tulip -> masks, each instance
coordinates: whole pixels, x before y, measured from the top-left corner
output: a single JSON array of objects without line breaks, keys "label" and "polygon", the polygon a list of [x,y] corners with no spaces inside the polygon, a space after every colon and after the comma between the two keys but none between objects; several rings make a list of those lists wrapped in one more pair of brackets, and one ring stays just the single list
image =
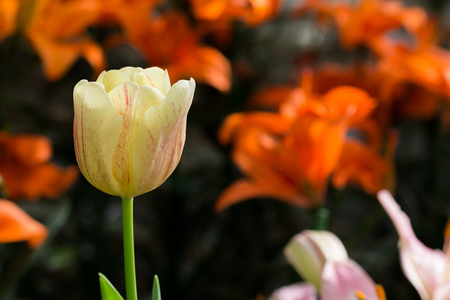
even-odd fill
[{"label": "tulip", "polygon": [[[137,300],[137,292],[134,251],[133,204],[134,197],[150,191],[161,185],[174,170],[178,163],[185,143],[187,114],[192,102],[195,86],[195,80],[180,80],[172,86],[167,71],[155,67],[146,69],[126,67],[119,70],[103,71],[95,82],[81,81],[74,87],[74,140],[76,157],[81,172],[90,183],[105,193],[122,197],[123,232],[126,293],[128,300]],[[113,294],[118,298],[122,298],[117,291],[104,276],[100,275],[102,294],[106,292],[104,300]]]},{"label": "tulip", "polygon": [[76,158],[81,172],[90,183],[105,193],[123,197],[133,197],[150,191],[161,185],[174,170],[178,163],[184,146],[187,114],[192,102],[195,85],[195,80],[181,80],[171,86],[167,71],[155,67],[147,69],[126,67],[119,70],[103,71],[95,82],[81,81],[74,87],[74,137]]}]

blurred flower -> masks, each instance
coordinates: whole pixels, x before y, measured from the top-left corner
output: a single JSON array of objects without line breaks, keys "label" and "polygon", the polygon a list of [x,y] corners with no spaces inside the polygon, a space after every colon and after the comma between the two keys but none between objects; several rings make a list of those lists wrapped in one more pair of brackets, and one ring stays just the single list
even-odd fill
[{"label": "blurred flower", "polygon": [[0,199],[0,243],[7,243],[23,241],[28,241],[28,245],[32,248],[37,248],[44,242],[48,234],[46,227],[33,219],[21,209],[21,208],[11,201]]},{"label": "blurred flower", "polygon": [[268,300],[317,300],[317,294],[316,290],[312,284],[306,283],[299,283],[286,286],[282,287],[276,290],[271,296]]},{"label": "blurred flower", "polygon": [[230,115],[224,122],[219,133],[219,138],[222,143],[233,142],[232,158],[239,167],[249,178],[237,181],[227,188],[217,200],[216,209],[221,210],[237,202],[254,197],[269,196],[300,206],[309,207],[321,205],[329,175],[334,171],[344,146],[345,139],[348,129],[366,118],[372,111],[376,104],[363,90],[344,86],[336,88],[321,96],[312,94],[305,85],[303,88],[293,89],[291,93],[281,92],[288,96],[279,106],[279,113],[254,112],[245,114],[239,113]]},{"label": "blurred flower", "polygon": [[88,181],[103,192],[124,197],[133,197],[150,191],[161,185],[173,171],[179,162],[184,145],[187,114],[192,102],[195,86],[194,80],[187,81],[181,80],[171,86],[167,71],[155,67],[146,69],[126,67],[121,69],[102,72],[96,82],[81,81],[74,87],[74,137],[76,157],[81,171]]},{"label": "blurred flower", "polygon": [[274,300],[317,300],[316,291],[320,294],[322,300],[386,300],[382,286],[377,286],[362,268],[354,261],[348,258],[345,248],[340,240],[333,233],[326,231],[312,231],[308,230],[301,233],[293,238],[285,248],[285,255],[289,261],[295,268],[309,283],[301,283],[283,287],[275,291],[269,299]]},{"label": "blurred flower", "polygon": [[94,74],[99,74],[104,68],[105,64],[105,60],[103,52],[99,45],[90,38],[87,34],[87,28],[96,22],[98,11],[96,1],[86,0],[71,1],[59,0],[39,0],[36,4],[30,21],[26,31],[27,36],[41,58],[43,65],[44,74],[48,80],[58,80],[63,76],[76,61],[80,57],[85,58],[92,67]]},{"label": "blurred flower", "polygon": [[2,0],[0,3],[0,42],[5,38],[14,33],[16,26],[16,19],[19,6],[19,0]]},{"label": "blurred flower", "polygon": [[[397,120],[408,117],[426,119],[433,117],[436,113],[438,108],[438,101],[444,90],[441,83],[441,89],[433,87],[424,81],[409,79],[414,77],[414,69],[407,69],[403,64],[407,64],[407,60],[403,61],[399,55],[395,61],[399,62],[399,66],[387,62],[394,62],[393,58],[381,59],[374,66],[371,62],[365,63],[361,63],[354,66],[347,66],[332,64],[326,64],[315,70],[314,75],[314,83],[313,90],[317,93],[324,93],[337,86],[344,85],[350,85],[363,89],[373,97],[377,98],[379,102],[373,118],[383,127],[390,126],[394,118]],[[442,64],[442,70],[445,70],[445,64]]]},{"label": "blurred flower", "polygon": [[73,183],[77,177],[78,171],[75,166],[71,166],[64,170],[52,163],[48,162],[52,155],[52,149],[50,141],[45,137],[22,134],[10,135],[0,132],[0,174],[3,179],[3,191],[4,195],[11,199],[25,198],[30,199],[35,199],[40,197],[55,198],[65,192]]},{"label": "blurred flower", "polygon": [[200,44],[200,34],[190,26],[186,17],[179,13],[168,13],[151,19],[149,16],[144,16],[137,22],[138,26],[126,28],[126,35],[130,42],[142,52],[150,64],[155,65],[168,70],[174,80],[176,80],[188,77],[193,77],[196,81],[206,83],[224,92],[229,91],[231,84],[231,67],[228,61],[217,49]]},{"label": "blurred flower", "polygon": [[321,88],[345,84],[349,84],[366,89],[371,96],[377,97],[380,101],[378,117],[381,124],[390,123],[392,115],[429,118],[435,115],[438,106],[436,101],[443,96],[450,99],[450,84],[448,73],[450,55],[448,51],[434,45],[436,34],[436,23],[429,17],[424,9],[417,7],[406,7],[399,1],[363,0],[354,5],[343,3],[318,0],[310,0],[300,6],[299,14],[309,10],[317,11],[322,20],[324,16],[334,19],[339,31],[341,42],[346,48],[355,48],[359,46],[364,46],[370,48],[377,58],[374,65],[372,61],[370,67],[363,65],[359,59],[356,66],[345,69],[341,67],[342,74],[333,72],[339,69],[326,67],[317,72],[336,80],[314,80]]},{"label": "blurred flower", "polygon": [[[382,143],[383,132],[378,124],[372,120],[366,120],[355,129],[355,135],[359,134],[363,137],[349,137],[345,142],[343,151],[335,170],[332,179],[332,184],[338,188],[343,188],[350,184],[355,184],[361,186],[368,194],[374,194],[383,189],[393,190],[395,187],[396,175],[395,177],[394,158],[397,141],[397,135],[394,131],[389,132],[386,143]],[[384,153],[381,152],[384,148]]]},{"label": "blurred flower", "polygon": [[333,19],[337,26],[339,31],[339,35],[342,45],[347,48],[354,48],[361,45],[370,46],[372,42],[390,30],[404,28],[412,34],[418,34],[427,27],[429,23],[429,19],[424,9],[417,7],[407,8],[403,6],[402,2],[398,1],[370,0],[361,0],[355,5],[339,2],[335,2],[320,0],[308,0],[300,6],[296,14],[302,14],[306,11],[312,10],[317,11],[321,18],[327,17]]},{"label": "blurred flower", "polygon": [[[385,79],[382,87],[387,94],[400,85],[411,84],[416,85],[432,93],[450,98],[450,77],[449,73],[450,67],[450,52],[441,48],[434,46],[426,47],[422,47],[417,50],[406,48],[400,45],[395,45],[390,51],[386,50],[387,47],[383,47],[384,54],[380,59],[378,66]],[[427,106],[426,98],[422,97],[424,105],[419,105],[422,109]]]},{"label": "blurred flower", "polygon": [[403,212],[392,196],[388,191],[384,190],[378,193],[378,197],[379,201],[384,208],[391,219],[396,229],[400,239],[399,242],[401,265],[405,275],[418,292],[422,300],[446,300],[450,298],[450,250],[449,246],[450,236],[446,231],[446,243],[443,251],[428,248],[421,242],[417,239],[412,228],[410,220],[407,215]]},{"label": "blurred flower", "polygon": [[99,24],[106,26],[113,26],[118,25],[126,30],[140,26],[140,21],[145,18],[148,18],[153,12],[155,6],[164,0],[89,0],[96,5],[96,10],[98,13],[97,19]]},{"label": "blurred flower", "polygon": [[281,0],[246,0],[242,1],[230,0],[191,0],[191,6],[195,17],[200,20],[205,20],[213,22],[217,21],[222,22],[227,22],[237,20],[243,21],[253,26],[255,26],[277,15],[281,8]]}]

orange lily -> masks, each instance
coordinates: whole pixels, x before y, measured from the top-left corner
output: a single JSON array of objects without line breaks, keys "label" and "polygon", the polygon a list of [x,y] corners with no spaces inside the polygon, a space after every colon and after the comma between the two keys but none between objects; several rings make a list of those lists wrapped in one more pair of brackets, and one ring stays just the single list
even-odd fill
[{"label": "orange lily", "polygon": [[368,0],[362,0],[355,6],[343,3],[335,3],[327,1],[317,0],[310,0],[299,8],[298,13],[302,13],[308,10],[312,10],[317,11],[320,15],[334,19],[339,31],[340,39],[343,46],[347,48],[354,48],[361,45],[370,46],[373,40],[386,33],[386,31],[393,29],[404,28],[414,35],[428,26],[429,20],[425,11],[420,7],[405,8],[400,1]]},{"label": "orange lily", "polygon": [[238,0],[191,0],[191,6],[195,17],[200,20],[229,22],[235,20],[240,20],[254,26],[258,25],[275,16],[279,13],[281,6],[280,0],[246,0],[242,1]]},{"label": "orange lily", "polygon": [[78,176],[78,169],[74,166],[70,166],[64,170],[57,166],[48,162],[52,155],[51,143],[46,137],[21,134],[15,135],[10,135],[0,132],[0,174],[3,180],[3,193],[11,199],[25,198],[30,199],[35,199],[41,197],[56,198],[70,187]]},{"label": "orange lily", "polygon": [[221,210],[233,204],[250,198],[263,196],[274,197],[288,203],[305,207],[318,206],[322,202],[328,177],[334,171],[342,151],[347,130],[351,126],[365,119],[375,106],[375,102],[362,90],[350,87],[340,87],[330,91],[321,97],[315,95],[311,95],[303,89],[298,88],[281,104],[279,113],[256,112],[244,114],[240,113],[230,115],[225,121],[219,133],[219,137],[222,142],[234,141],[232,157],[243,173],[247,175],[248,179],[242,179],[234,183],[225,190],[219,198],[216,204],[216,209]]},{"label": "orange lily", "polygon": [[[314,74],[314,81],[313,90],[318,93],[324,93],[328,91],[332,88],[341,85],[350,85],[364,89],[372,96],[376,97],[380,103],[377,109],[376,116],[378,123],[383,124],[389,124],[392,115],[404,117],[428,118],[434,116],[436,112],[439,96],[436,89],[430,90],[418,81],[414,82],[403,77],[402,74],[409,76],[414,76],[410,69],[408,72],[403,72],[401,67],[389,66],[382,61],[379,65],[373,66],[362,65],[351,67],[329,64],[320,67]],[[397,62],[401,63],[400,58]]]},{"label": "orange lily", "polygon": [[19,0],[4,0],[0,2],[0,42],[5,38],[10,35],[15,31],[16,27],[16,19],[19,6]]},{"label": "orange lily", "polygon": [[[394,50],[387,53],[383,56],[379,63],[380,72],[386,75],[386,83],[390,83],[391,86],[394,85],[409,83],[419,86],[433,93],[450,98],[450,76],[447,71],[450,67],[450,52],[435,46],[423,47],[417,50],[408,49],[401,46],[396,46]],[[387,85],[384,89],[390,89]]]},{"label": "orange lily", "polygon": [[[217,50],[211,47],[199,45],[199,40],[200,36],[190,27],[185,17],[180,14],[170,14],[148,22],[147,31],[141,32],[142,36],[137,36],[133,33],[130,33],[130,38],[144,53],[151,62],[155,62],[158,65],[166,66],[168,71],[175,80],[191,76],[200,82],[207,83],[221,91],[225,92],[229,90],[231,85],[231,68],[227,59]],[[164,43],[149,43],[149,41],[159,41],[164,37]]]},{"label": "orange lily", "polygon": [[98,23],[105,25],[117,24],[126,29],[140,27],[141,25],[140,21],[149,17],[152,12],[152,9],[158,4],[162,2],[162,0],[91,0],[91,2],[96,3],[96,10],[98,13]]},{"label": "orange lily", "polygon": [[105,64],[105,60],[103,52],[99,45],[89,38],[86,32],[87,27],[92,25],[96,20],[98,15],[97,6],[95,1],[85,0],[72,1],[56,0],[41,0],[36,3],[32,17],[26,32],[27,36],[43,61],[44,74],[48,80],[58,80],[63,76],[76,61],[80,57],[85,58],[93,68],[93,73],[98,75],[104,68]]},{"label": "orange lily", "polygon": [[48,232],[45,226],[33,219],[14,203],[8,200],[0,199],[0,243],[7,243],[23,241],[28,241],[29,246],[34,249],[40,246],[45,240],[47,238]]},{"label": "orange lily", "polygon": [[140,49],[151,65],[155,65],[168,70],[173,80],[177,80],[188,77],[193,77],[196,81],[209,84],[221,91],[225,92],[229,90],[231,85],[231,68],[227,59],[217,50],[211,47],[201,45],[199,42],[200,37],[195,30],[191,28],[186,18],[181,14],[172,13],[174,14],[166,14],[154,19],[145,18],[140,20],[140,26],[127,28],[127,36],[133,45]]},{"label": "orange lily", "polygon": [[338,188],[342,188],[350,184],[355,184],[361,186],[367,193],[374,194],[383,189],[393,190],[395,186],[394,156],[397,137],[394,133],[391,133],[387,142],[386,152],[383,156],[379,153],[381,145],[378,147],[353,139],[347,140],[333,175],[332,184]]}]

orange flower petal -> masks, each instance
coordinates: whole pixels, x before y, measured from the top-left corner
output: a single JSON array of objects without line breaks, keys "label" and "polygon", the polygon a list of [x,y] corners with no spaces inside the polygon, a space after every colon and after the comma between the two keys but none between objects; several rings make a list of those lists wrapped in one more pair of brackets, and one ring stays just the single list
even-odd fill
[{"label": "orange flower petal", "polygon": [[26,31],[27,36],[33,45],[40,57],[43,63],[44,74],[48,80],[56,80],[62,77],[76,61],[79,57],[83,57],[90,63],[94,70],[94,73],[98,73],[104,69],[105,62],[103,53],[99,45],[90,40],[86,32],[87,28],[92,25],[97,21],[99,13],[99,7],[97,1],[83,0],[75,1],[54,0],[50,1],[38,1],[35,7],[28,27]]},{"label": "orange flower petal", "polygon": [[340,156],[343,148],[347,127],[344,122],[330,122],[324,119],[314,116],[306,116],[297,120],[293,126],[291,133],[285,138],[289,149],[295,149],[295,153],[293,153],[293,158],[299,168],[299,172],[303,173],[305,177],[305,181],[309,182],[315,188],[321,190],[326,183],[329,176],[337,165]]},{"label": "orange flower petal", "polygon": [[19,0],[2,0],[0,3],[0,42],[5,38],[10,35],[15,31],[16,27],[16,19],[19,6]]},{"label": "orange flower petal", "polygon": [[356,141],[352,140],[346,142],[342,155],[334,173],[332,181],[337,188],[342,188],[349,184],[356,184],[362,186],[364,190],[368,193],[374,194],[383,189],[393,190],[395,183],[395,177],[393,161],[394,152],[396,144],[396,135],[392,133],[389,139],[385,156],[380,156],[375,149]]},{"label": "orange flower petal", "polygon": [[0,199],[0,243],[7,243],[23,241],[28,241],[28,245],[32,248],[37,248],[44,242],[48,234],[46,227],[33,219],[18,206],[11,201]]},{"label": "orange flower petal", "polygon": [[245,114],[241,113],[235,113],[228,116],[224,121],[219,131],[219,141],[223,144],[227,144],[231,142],[237,135],[241,134],[248,128],[256,127],[267,130],[275,134],[281,134],[285,132],[289,129],[289,123],[279,115],[274,113],[260,112],[254,112]]},{"label": "orange flower petal", "polygon": [[180,58],[175,58],[167,68],[173,79],[174,80],[182,79],[190,76],[199,82],[207,83],[220,91],[225,92],[229,91],[231,87],[231,67],[229,62],[222,53],[215,49],[210,47],[200,46],[196,46],[191,48],[187,48],[182,52],[183,45],[178,45],[180,52]]},{"label": "orange flower petal", "polygon": [[215,211],[220,212],[232,205],[252,198],[263,197],[272,197],[291,204],[301,206],[309,206],[309,201],[305,198],[299,195],[297,191],[289,189],[283,189],[278,186],[271,186],[266,183],[262,184],[252,181],[243,179],[235,182],[225,189],[219,197],[215,205]]},{"label": "orange flower petal", "polygon": [[328,118],[331,120],[337,120],[344,119],[348,117],[347,121],[349,125],[354,125],[360,122],[364,119],[367,118],[376,106],[375,100],[369,96],[367,92],[359,88],[348,86],[341,86],[332,89],[323,96],[322,101],[328,108]]},{"label": "orange flower petal", "polygon": [[13,199],[17,199],[24,198],[32,200],[41,197],[52,199],[56,198],[67,190],[74,182],[78,175],[78,170],[74,165],[64,169],[50,163],[40,165],[31,167],[29,166],[21,167],[10,164],[0,164],[0,172],[3,178],[7,197]]},{"label": "orange flower petal", "polygon": [[61,42],[53,40],[37,33],[29,35],[31,41],[42,60],[44,73],[48,80],[54,81],[59,79],[66,73],[79,57],[84,57],[91,65],[94,71],[94,75],[99,73],[105,68],[105,60],[102,49],[98,45],[93,42],[88,40],[84,40],[77,42]]},{"label": "orange flower petal", "polygon": [[295,89],[295,87],[289,86],[273,86],[271,87],[266,87],[258,91],[251,96],[247,101],[248,107],[253,108],[259,108],[266,109],[277,110],[281,103],[286,100]]},{"label": "orange flower petal", "polygon": [[61,194],[71,186],[77,177],[78,171],[74,165],[64,170],[51,163],[47,162],[50,159],[52,152],[50,141],[45,137],[22,134],[16,135],[8,135],[0,132],[0,174],[3,180],[5,191],[9,198],[14,199],[22,198],[35,199],[40,197],[55,198]]},{"label": "orange flower petal", "polygon": [[210,20],[211,21],[216,20],[222,15],[228,4],[228,1],[220,0],[191,0],[191,4],[195,17],[198,19]]},{"label": "orange flower petal", "polygon": [[4,133],[0,132],[0,154],[7,156],[11,156],[10,159],[14,159],[18,160],[22,163],[28,165],[32,165],[42,163],[47,161],[51,158],[52,154],[51,142],[47,137],[41,136],[34,136],[23,134],[19,134],[11,136]]}]

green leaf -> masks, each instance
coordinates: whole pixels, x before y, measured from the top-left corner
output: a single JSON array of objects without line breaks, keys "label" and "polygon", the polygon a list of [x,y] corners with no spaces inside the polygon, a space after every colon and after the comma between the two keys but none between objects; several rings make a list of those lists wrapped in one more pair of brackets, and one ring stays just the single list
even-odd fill
[{"label": "green leaf", "polygon": [[154,279],[152,293],[152,300],[161,300],[161,294],[160,289],[158,276],[156,275],[155,274]]},{"label": "green leaf", "polygon": [[102,300],[123,300],[122,296],[120,294],[115,288],[112,284],[103,274],[99,273],[100,285]]}]

